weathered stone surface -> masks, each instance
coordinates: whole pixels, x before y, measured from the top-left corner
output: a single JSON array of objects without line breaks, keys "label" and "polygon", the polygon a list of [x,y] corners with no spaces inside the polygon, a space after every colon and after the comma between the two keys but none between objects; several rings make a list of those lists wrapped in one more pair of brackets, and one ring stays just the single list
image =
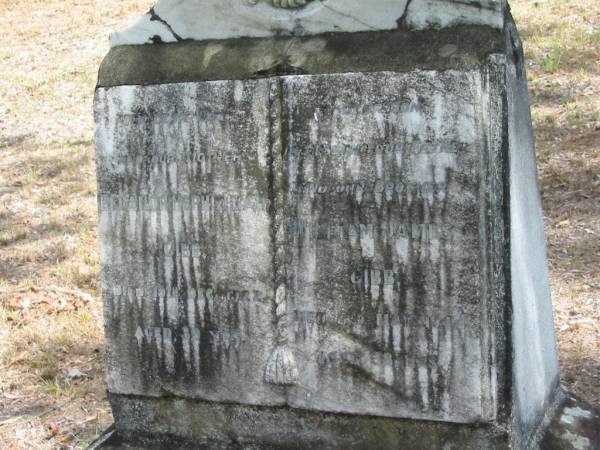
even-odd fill
[{"label": "weathered stone surface", "polygon": [[110,39],[111,46],[194,40],[230,39],[244,37],[267,37],[283,35],[302,36],[328,33],[391,30],[401,27],[413,29],[425,29],[470,24],[489,26],[502,29],[505,4],[504,0],[324,0],[307,1],[304,5],[295,0],[158,0],[154,8],[132,27],[126,30],[113,33]]},{"label": "weathered stone surface", "polygon": [[174,402],[168,400],[126,397],[111,398],[113,409],[121,424],[119,433],[112,427],[92,445],[88,450],[161,449],[226,449],[230,450],[307,449],[323,450],[345,448],[349,449],[382,450],[398,448],[410,450],[434,449],[487,450],[513,448],[552,450],[597,450],[600,446],[600,411],[577,398],[560,394],[556,405],[550,408],[549,414],[535,440],[525,445],[511,445],[504,430],[492,424],[467,425],[341,415],[328,415],[284,408],[261,408],[238,405],[224,405],[185,400]]},{"label": "weathered stone surface", "polygon": [[490,174],[488,155],[500,150],[500,142],[488,138],[490,125],[483,113],[495,92],[484,87],[486,71],[451,71],[287,77],[249,81],[195,83],[145,87],[127,86],[98,90],[96,104],[98,119],[98,171],[109,362],[109,389],[115,393],[160,396],[163,392],[204,400],[291,406],[324,411],[468,422],[489,420],[495,418],[495,337],[489,321],[498,321],[490,304],[496,274],[486,271],[484,256],[501,230],[501,220],[491,227],[485,214],[492,207],[485,193],[500,188]]},{"label": "weathered stone surface", "polygon": [[393,71],[400,72],[415,70],[478,69],[488,55],[505,52],[505,37],[500,29],[478,26],[462,26],[430,31],[409,31],[403,30],[357,33],[334,33],[316,36],[294,37],[283,36],[266,39],[236,39],[213,41],[189,41],[173,44],[133,45],[113,47],[100,66],[98,85],[104,87],[123,85],[143,85],[195,81],[228,80],[260,78],[274,75],[344,73]]},{"label": "weathered stone surface", "polygon": [[324,450],[350,449],[355,450],[382,450],[402,448],[408,450],[439,449],[474,450],[499,450],[507,447],[507,435],[492,424],[461,425],[449,423],[338,414],[326,414],[297,409],[210,403],[200,401],[138,398],[118,396],[111,398],[113,409],[120,422],[120,430],[101,446],[102,450],[122,450],[130,446],[150,449],[263,450],[303,450],[307,449]]},{"label": "weathered stone surface", "polygon": [[398,74],[292,77],[282,80],[281,89],[285,152],[283,167],[286,190],[283,201],[284,241],[287,257],[280,264],[285,269],[288,304],[288,331],[301,371],[298,384],[290,390],[289,405],[310,409],[463,422],[489,420],[495,416],[491,374],[495,372],[488,322],[491,316],[486,295],[494,281],[483,272],[482,255],[489,243],[484,215],[488,207],[483,188],[495,189],[481,152],[494,152],[499,142],[484,142],[489,125],[483,117],[483,101],[490,101],[480,72],[447,71]]},{"label": "weathered stone surface", "polygon": [[108,379],[110,391],[126,394],[160,395],[164,393],[179,394],[217,401],[233,401],[254,404],[283,404],[286,400],[281,389],[263,383],[264,365],[274,342],[274,330],[271,326],[273,287],[270,205],[271,146],[269,132],[270,105],[268,80],[156,86],[146,88],[128,87],[97,91],[96,104],[98,125],[97,144],[98,183],[108,361]]},{"label": "weathered stone surface", "polygon": [[594,407],[580,399],[568,394],[566,399],[558,409],[546,430],[541,442],[541,448],[544,450],[596,450],[600,448],[600,410]]},{"label": "weathered stone surface", "polygon": [[559,382],[559,367],[553,323],[551,297],[548,272],[542,211],[537,180],[537,170],[526,79],[523,66],[523,56],[521,43],[514,25],[509,22],[507,38],[516,58],[515,64],[507,67],[507,123],[509,144],[510,240],[510,247],[512,326],[511,330],[512,348],[512,388],[513,416],[516,440],[523,439],[523,445],[527,445],[532,431],[538,429],[545,412],[549,409]]}]

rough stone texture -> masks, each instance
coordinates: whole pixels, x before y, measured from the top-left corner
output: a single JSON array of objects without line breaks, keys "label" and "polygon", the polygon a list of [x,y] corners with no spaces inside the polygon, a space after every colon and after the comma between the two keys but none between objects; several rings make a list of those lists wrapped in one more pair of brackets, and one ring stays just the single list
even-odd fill
[{"label": "rough stone texture", "polygon": [[108,381],[111,392],[153,395],[168,393],[219,401],[232,401],[253,404],[283,404],[285,400],[282,389],[263,383],[264,365],[274,341],[274,330],[271,325],[273,285],[269,178],[272,170],[268,163],[271,152],[269,140],[269,83],[263,80],[247,82],[217,82],[210,84],[167,85],[144,88],[128,87],[98,91],[96,95],[100,224],[108,359]]},{"label": "rough stone texture", "polygon": [[399,74],[290,77],[281,81],[284,152],[283,168],[286,190],[283,200],[284,239],[281,245],[288,253],[279,265],[288,294],[288,331],[301,373],[297,384],[289,391],[290,406],[327,411],[464,422],[489,420],[495,417],[495,398],[490,386],[495,383],[493,336],[488,322],[494,319],[487,296],[494,282],[493,275],[483,272],[484,256],[490,242],[485,214],[490,207],[484,193],[497,187],[484,175],[490,171],[482,152],[494,153],[501,143],[484,139],[489,127],[481,100],[489,97],[478,71],[414,72]]},{"label": "rough stone texture", "polygon": [[[352,449],[385,450],[399,448],[410,450],[437,449],[459,449],[488,450],[509,448],[506,432],[492,425],[462,425],[369,417],[322,414],[282,408],[260,408],[237,405],[214,404],[185,400],[172,401],[168,400],[119,397],[111,398],[114,410],[121,419],[119,434],[114,428],[108,430],[87,450],[164,449],[207,449],[250,450],[309,449],[324,450],[344,448]],[[550,412],[536,442],[519,448],[549,450],[598,450],[600,440],[600,412],[576,397],[559,395],[559,403]]]},{"label": "rough stone texture", "polygon": [[237,39],[213,41],[188,41],[172,44],[138,45],[113,47],[100,66],[98,85],[104,87],[123,85],[143,85],[182,82],[258,78],[281,74],[313,74],[393,71],[402,72],[413,70],[478,69],[489,54],[503,53],[505,47],[504,36],[501,30],[478,26],[462,26],[430,31],[407,31],[403,30],[357,33],[333,33],[317,36],[295,37],[276,37],[268,39]]},{"label": "rough stone texture", "polygon": [[437,449],[472,450],[493,450],[506,448],[507,438],[503,431],[489,424],[461,425],[447,423],[336,414],[326,414],[295,409],[207,403],[198,401],[164,399],[152,399],[117,396],[110,399],[114,410],[120,419],[119,432],[102,445],[103,450],[120,450],[131,445],[151,449],[188,449],[267,450],[296,449],[335,450],[339,449],[368,450],[402,449],[411,450]]},{"label": "rough stone texture", "polygon": [[469,24],[489,26],[502,29],[505,0],[320,0],[308,2],[303,7],[283,8],[275,6],[280,1],[250,0],[158,0],[154,8],[129,29],[113,33],[110,38],[111,46],[194,40],[228,39],[244,37],[302,36],[336,32],[357,32],[391,30],[401,27],[413,29],[427,29]]}]

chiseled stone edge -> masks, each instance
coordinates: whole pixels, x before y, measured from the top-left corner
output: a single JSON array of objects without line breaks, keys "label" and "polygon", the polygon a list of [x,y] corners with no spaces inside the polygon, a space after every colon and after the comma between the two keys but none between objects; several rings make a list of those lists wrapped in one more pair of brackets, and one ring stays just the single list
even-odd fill
[{"label": "chiseled stone edge", "polygon": [[258,78],[276,75],[285,75],[391,71],[400,72],[417,69],[429,70],[470,69],[480,67],[490,53],[504,53],[504,38],[501,30],[479,26],[461,26],[434,31],[409,32],[400,30],[390,31],[353,33],[332,33],[324,35],[292,38],[287,37],[240,39],[216,41],[184,41],[177,43],[140,46],[123,46],[112,48],[101,64],[99,72],[98,87],[109,87],[123,85],[146,85],[185,82]]},{"label": "chiseled stone edge", "polygon": [[360,449],[379,450],[401,448],[405,450],[442,449],[447,442],[462,450],[499,450],[508,448],[508,435],[505,429],[491,423],[473,424],[459,424],[344,414],[326,413],[283,407],[270,407],[215,403],[198,400],[188,400],[171,397],[155,398],[108,394],[118,428],[106,441],[90,450],[155,449],[259,450],[308,449],[315,450]]},{"label": "chiseled stone edge", "polygon": [[[395,441],[406,450],[429,448],[421,438],[429,443],[442,442],[447,438],[458,438],[464,450],[477,448],[484,443],[486,449],[506,449],[510,447],[507,431],[492,424],[461,425],[405,419],[395,419],[312,412],[278,407],[259,407],[168,398],[152,399],[111,394],[110,398],[116,418],[123,417],[124,427],[116,431],[114,424],[89,446],[87,450],[120,450],[136,448],[140,450],[161,449],[219,449],[240,450],[299,449],[306,445],[315,450],[339,448],[340,442],[352,449],[367,448],[373,450],[398,447],[388,447]],[[551,407],[534,440],[524,445],[529,450],[595,450],[600,448],[600,410],[577,397],[559,390],[555,404]],[[213,436],[199,441],[194,429],[187,429],[189,440],[173,434],[177,419],[163,423],[156,420],[180,417],[184,410],[200,430],[208,423],[204,430]],[[217,434],[226,435],[236,428],[244,429],[248,433],[260,435],[257,440],[247,439],[236,442],[218,437],[211,428],[220,421],[222,425]],[[128,427],[137,421],[144,429],[143,435]]]}]

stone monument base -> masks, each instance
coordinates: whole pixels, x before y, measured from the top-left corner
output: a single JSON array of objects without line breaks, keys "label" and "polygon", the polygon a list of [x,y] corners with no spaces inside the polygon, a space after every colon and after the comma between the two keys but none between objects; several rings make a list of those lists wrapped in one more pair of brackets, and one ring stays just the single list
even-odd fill
[{"label": "stone monument base", "polygon": [[[116,420],[121,426],[118,430],[111,426],[88,450],[161,449],[253,450],[306,449],[317,450],[350,449],[381,450],[402,448],[406,450],[443,449],[479,450],[512,448],[510,434],[505,430],[492,424],[470,425],[387,418],[318,413],[293,409],[213,403],[170,398],[144,399],[129,396],[111,395],[110,400]],[[535,442],[530,442],[527,448],[539,448],[543,450],[594,450],[600,448],[600,411],[572,395],[560,391],[550,413],[536,434]]]}]

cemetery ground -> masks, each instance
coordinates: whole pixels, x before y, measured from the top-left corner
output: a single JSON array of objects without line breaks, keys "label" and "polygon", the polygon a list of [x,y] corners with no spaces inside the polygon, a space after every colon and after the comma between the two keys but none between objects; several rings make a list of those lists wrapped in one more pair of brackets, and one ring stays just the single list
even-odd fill
[{"label": "cemetery ground", "polygon": [[[103,377],[104,354],[99,276],[93,128],[91,104],[97,69],[107,50],[107,32],[124,27],[151,6],[151,0],[117,1],[0,0],[0,25],[9,32],[0,36],[0,448],[83,448],[111,422]],[[515,0],[512,6],[525,44],[547,233],[556,326],[564,385],[574,392],[600,405],[600,3],[596,0]]]}]

